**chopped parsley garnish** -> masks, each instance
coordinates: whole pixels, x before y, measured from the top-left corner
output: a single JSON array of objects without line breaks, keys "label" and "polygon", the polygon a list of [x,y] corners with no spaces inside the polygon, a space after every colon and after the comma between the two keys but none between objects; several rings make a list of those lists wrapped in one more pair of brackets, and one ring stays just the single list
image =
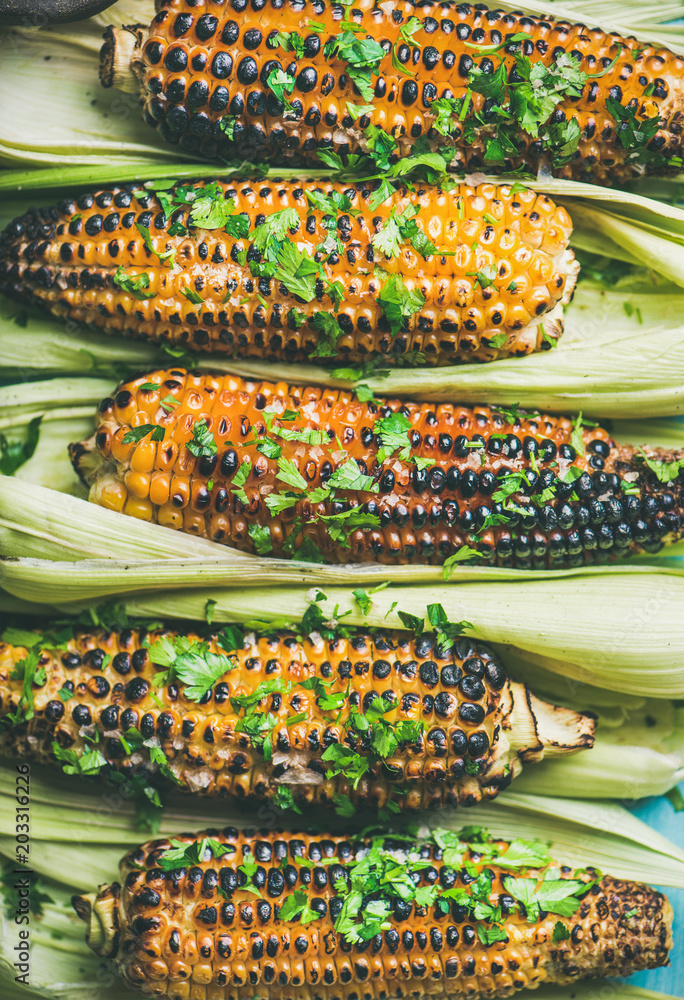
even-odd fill
[{"label": "chopped parsley garnish", "polygon": [[376,266],[376,274],[387,277],[377,296],[377,300],[390,326],[393,335],[399,333],[403,327],[406,319],[420,310],[425,303],[425,297],[420,290],[410,290],[405,284],[402,277],[395,273],[389,274]]},{"label": "chopped parsley garnish", "polygon": [[353,31],[345,30],[327,41],[324,48],[324,54],[327,59],[338,59],[346,63],[346,72],[359,91],[364,101],[371,102],[374,96],[374,89],[371,85],[371,74],[377,74],[380,63],[385,56],[385,50],[380,44],[370,37],[360,39]]},{"label": "chopped parsley garnish", "polygon": [[634,160],[645,159],[648,151],[643,149],[655,136],[663,123],[659,116],[643,119],[637,119],[637,107],[623,105],[613,97],[607,97],[606,102],[606,109],[616,123],[615,133],[623,148],[632,151]]},{"label": "chopped parsley garnish", "polygon": [[194,841],[189,844],[173,838],[168,841],[172,846],[160,855],[155,864],[164,871],[172,871],[180,868],[197,866],[206,860],[207,851],[213,857],[217,859],[228,853],[234,853],[235,849],[231,844],[223,844],[212,838],[206,837],[201,840]]},{"label": "chopped parsley garnish", "polygon": [[297,229],[299,222],[299,215],[295,209],[285,209],[275,212],[254,230],[252,237],[252,244],[259,252],[268,254],[272,242],[281,243],[287,238],[288,231]]},{"label": "chopped parsley garnish", "polygon": [[210,457],[217,454],[218,447],[213,435],[205,418],[195,422],[193,428],[193,439],[185,444],[187,448],[195,457]]},{"label": "chopped parsley garnish", "polygon": [[538,921],[541,910],[568,917],[575,913],[581,902],[580,897],[588,891],[593,883],[586,883],[579,880],[547,878],[540,884],[536,878],[526,879],[505,876],[504,881],[507,892],[522,904],[527,914],[528,923]]},{"label": "chopped parsley garnish", "polygon": [[467,545],[461,545],[459,549],[445,560],[442,567],[443,579],[448,580],[452,575],[457,564],[466,562],[472,559],[482,559],[483,555],[480,551]]},{"label": "chopped parsley garnish", "polygon": [[209,643],[193,641],[183,636],[173,637],[162,636],[149,649],[150,662],[168,669],[157,674],[154,682],[156,687],[174,681],[178,681],[185,685],[184,696],[191,701],[199,701],[225,673],[235,669],[237,664],[230,658],[210,651]]},{"label": "chopped parsley garnish", "polygon": [[34,718],[34,708],[33,685],[41,686],[46,683],[46,672],[44,667],[39,667],[41,655],[42,641],[40,640],[28,650],[27,656],[19,660],[11,671],[9,676],[13,680],[22,680],[22,692],[16,709],[12,712],[7,712],[4,718],[10,726],[14,726]]},{"label": "chopped parsley garnish", "polygon": [[408,435],[413,426],[411,422],[403,413],[398,412],[379,419],[375,422],[374,431],[380,436],[381,446],[377,454],[378,461],[382,462],[387,458],[395,455],[403,461],[408,461],[411,450],[411,443]]},{"label": "chopped parsley garnish", "polygon": [[308,254],[301,251],[287,240],[278,251],[277,265],[274,272],[274,277],[283,283],[289,293],[298,297],[306,302],[311,302],[315,297],[316,279],[320,270],[319,266]]},{"label": "chopped parsley garnish", "polygon": [[308,903],[309,895],[306,890],[296,890],[288,895],[280,909],[278,915],[278,920],[294,921],[298,919],[301,924],[306,924],[320,918],[320,914],[310,908]]},{"label": "chopped parsley garnish", "polygon": [[138,222],[135,222],[135,226],[142,237],[146,248],[151,253],[158,257],[159,260],[162,264],[167,262],[170,269],[174,264],[176,252],[176,248],[161,252],[156,250],[152,241],[149,229]]},{"label": "chopped parsley garnish", "polygon": [[269,38],[268,45],[271,49],[279,47],[286,51],[291,51],[295,53],[298,59],[304,58],[304,41],[298,32],[277,32],[273,38]]},{"label": "chopped parsley garnish", "polygon": [[319,334],[316,349],[313,353],[312,357],[329,357],[337,355],[337,341],[343,332],[336,317],[328,312],[318,311],[309,318],[309,326]]},{"label": "chopped parsley garnish", "polygon": [[671,462],[650,458],[639,448],[640,455],[639,457],[646,467],[653,472],[661,483],[669,483],[676,479],[684,467],[684,459],[675,460]]},{"label": "chopped parsley garnish", "polygon": [[52,747],[52,754],[56,760],[62,762],[62,769],[66,774],[88,776],[99,774],[102,768],[108,765],[107,759],[96,749],[92,748],[80,754],[72,748],[61,748],[57,742],[53,740]]},{"label": "chopped parsley garnish", "polygon": [[130,429],[127,431],[122,440],[123,444],[137,443],[150,434],[152,441],[163,441],[165,430],[163,426],[152,424],[143,424]]},{"label": "chopped parsley garnish", "polygon": [[154,298],[156,293],[152,292],[146,292],[150,285],[150,280],[149,275],[145,272],[136,275],[127,273],[124,268],[120,265],[117,269],[113,277],[113,283],[124,291],[130,293],[137,299],[142,301]]},{"label": "chopped parsley garnish", "polygon": [[264,699],[275,693],[283,693],[289,690],[290,685],[285,683],[281,677],[270,681],[261,682],[251,693],[231,697],[231,705],[237,713],[244,708],[244,714],[238,721],[235,728],[237,732],[243,732],[249,736],[254,746],[262,751],[265,760],[271,760],[272,756],[271,740],[271,734],[278,722],[277,716],[271,712],[256,711],[258,707]]},{"label": "chopped parsley garnish", "polygon": [[248,527],[249,534],[254,544],[257,555],[265,555],[273,551],[273,547],[271,539],[271,533],[268,525],[261,526],[251,523]]},{"label": "chopped parsley garnish", "polygon": [[198,305],[204,304],[204,299],[198,292],[193,289],[189,287],[184,287],[186,288],[181,289],[181,293],[193,304]]},{"label": "chopped parsley garnish", "polygon": [[266,82],[268,86],[278,101],[283,103],[285,111],[293,111],[293,105],[288,101],[287,96],[293,92],[296,81],[296,77],[279,68],[271,69]]},{"label": "chopped parsley garnish", "polygon": [[232,483],[233,491],[238,498],[243,504],[248,504],[249,500],[243,487],[251,471],[252,465],[251,460],[247,457],[245,457],[233,476]]},{"label": "chopped parsley garnish", "polygon": [[552,940],[555,945],[570,938],[570,930],[561,922],[559,921],[555,923],[552,934]]},{"label": "chopped parsley garnish", "polygon": [[415,33],[423,28],[421,20],[414,16],[410,16],[406,22],[401,25],[399,33],[399,37],[392,47],[392,65],[397,71],[409,76],[414,76],[416,75],[405,69],[398,57],[398,49],[400,45],[405,44],[411,48],[420,51],[421,47],[414,39]]},{"label": "chopped parsley garnish", "polygon": [[414,217],[418,214],[420,207],[410,204],[400,214],[393,208],[388,219],[371,240],[374,249],[385,254],[386,258],[390,259],[397,256],[404,242],[409,241],[413,247],[422,257],[426,258],[436,252],[436,248],[417,224]]},{"label": "chopped parsley garnish", "polygon": [[200,190],[191,210],[189,220],[190,224],[195,227],[209,230],[224,229],[232,236],[236,238],[246,238],[249,232],[249,216],[245,213],[235,213],[235,200],[225,198],[225,191],[216,181]]},{"label": "chopped parsley garnish", "polygon": [[4,434],[0,434],[0,475],[11,476],[35,454],[39,439],[42,416],[34,417],[28,424],[25,441],[8,440]]}]

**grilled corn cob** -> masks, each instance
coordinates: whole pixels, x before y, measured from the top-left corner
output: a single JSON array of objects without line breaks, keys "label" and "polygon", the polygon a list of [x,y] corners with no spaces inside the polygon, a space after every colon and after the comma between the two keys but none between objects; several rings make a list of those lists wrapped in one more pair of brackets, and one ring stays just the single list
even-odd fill
[{"label": "grilled corn cob", "polygon": [[90,499],[105,507],[244,550],[332,562],[434,562],[478,560],[503,566],[560,568],[609,559],[643,550],[652,553],[681,536],[684,495],[684,453],[617,446],[605,429],[564,417],[498,411],[486,406],[431,405],[381,400],[362,403],[345,391],[246,381],[238,377],[172,369],[155,371],[125,382],[99,406],[94,437],[70,447],[73,464],[90,487]]},{"label": "grilled corn cob", "polygon": [[[556,707],[538,700],[523,684],[510,682],[492,650],[463,636],[452,643],[427,634],[413,640],[401,632],[358,633],[325,641],[317,632],[302,640],[291,633],[240,636],[233,628],[230,643],[222,633],[204,645],[198,636],[162,631],[83,632],[56,650],[47,644],[34,648],[35,671],[45,671],[45,682],[33,688],[29,720],[22,695],[28,649],[0,642],[0,719],[18,721],[0,731],[0,748],[23,758],[47,762],[84,760],[94,747],[101,756],[100,765],[113,767],[127,776],[152,773],[162,762],[162,774],[189,791],[210,795],[273,797],[308,805],[333,805],[348,795],[354,804],[380,807],[393,800],[410,809],[473,803],[494,797],[521,771],[523,763],[592,747],[596,716]],[[171,675],[165,675],[163,650],[173,647],[178,655]],[[213,669],[213,679],[197,690],[197,672]],[[182,653],[189,638],[192,653]]]},{"label": "grilled corn cob", "polygon": [[[562,331],[562,306],[571,299],[579,266],[567,246],[572,224],[568,214],[545,195],[507,185],[458,185],[448,192],[429,185],[412,194],[405,186],[377,206],[372,197],[378,183],[313,182],[305,189],[297,182],[238,181],[176,185],[157,192],[132,185],[82,195],[55,208],[37,210],[11,222],[0,239],[0,289],[21,299],[37,302],[54,313],[110,332],[202,350],[295,360],[318,356],[360,361],[382,354],[391,359],[418,351],[430,365],[524,355],[554,345]],[[408,306],[396,304],[406,294],[415,297]]]},{"label": "grilled corn cob", "polygon": [[438,150],[459,170],[533,168],[545,160],[562,176],[603,182],[680,166],[684,59],[668,50],[583,25],[458,3],[416,5],[402,1],[377,6],[373,0],[360,0],[346,14],[333,2],[292,0],[209,0],[202,2],[163,2],[151,25],[108,30],[102,52],[101,79],[105,86],[114,85],[142,96],[145,121],[187,151],[209,158],[238,155],[258,162],[263,159],[336,162],[334,156],[365,153],[379,174],[384,174],[398,158]]},{"label": "grilled corn cob", "polygon": [[150,995],[176,1000],[338,1000],[420,997],[505,998],[526,987],[572,983],[581,978],[621,975],[666,964],[671,942],[672,909],[666,897],[644,884],[618,880],[590,869],[554,868],[541,842],[493,841],[481,830],[469,844],[452,831],[435,830],[423,840],[408,844],[405,836],[352,841],[340,836],[227,829],[173,839],[151,841],[122,858],[119,883],[101,886],[98,894],[72,897],[75,910],[88,925],[87,941],[98,954],[113,959],[126,984]]}]

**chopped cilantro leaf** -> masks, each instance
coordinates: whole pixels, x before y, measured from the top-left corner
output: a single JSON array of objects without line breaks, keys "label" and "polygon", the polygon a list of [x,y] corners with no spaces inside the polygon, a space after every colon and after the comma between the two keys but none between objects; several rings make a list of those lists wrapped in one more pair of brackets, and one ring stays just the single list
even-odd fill
[{"label": "chopped cilantro leaf", "polygon": [[403,327],[406,319],[420,310],[425,303],[425,297],[420,290],[410,290],[405,284],[401,275],[395,273],[389,274],[376,267],[376,273],[387,275],[387,279],[377,296],[377,300],[385,316],[389,322],[392,333],[397,335]]},{"label": "chopped cilantro leaf", "polygon": [[215,858],[221,858],[224,854],[234,852],[234,846],[221,843],[212,838],[204,838],[200,840],[193,841],[189,844],[171,837],[169,841],[171,848],[164,851],[156,861],[156,865],[164,871],[172,871],[180,868],[196,866],[202,863],[205,859],[207,851]]},{"label": "chopped cilantro leaf", "polygon": [[676,479],[684,467],[684,459],[678,459],[671,462],[649,458],[641,448],[639,448],[640,455],[640,459],[656,476],[660,483],[670,483]]},{"label": "chopped cilantro leaf", "polygon": [[561,921],[557,921],[554,926],[552,934],[552,938],[554,945],[570,938],[570,931]]},{"label": "chopped cilantro leaf", "polygon": [[482,559],[483,555],[480,551],[467,545],[461,545],[458,550],[446,559],[443,565],[443,577],[445,580],[449,579],[453,572],[456,565],[473,559]]},{"label": "chopped cilantro leaf", "polygon": [[567,917],[572,916],[582,903],[579,897],[589,890],[591,883],[587,884],[581,881],[569,879],[545,879],[540,885],[536,878],[524,879],[507,876],[503,880],[507,891],[526,908],[528,922],[538,921],[540,909]]},{"label": "chopped cilantro leaf", "polygon": [[290,294],[294,295],[307,302],[311,302],[315,297],[316,279],[319,273],[319,265],[312,260],[309,255],[301,251],[290,242],[286,241],[278,252],[277,261],[277,266],[274,277],[283,283]]},{"label": "chopped cilantro leaf", "polygon": [[148,649],[151,663],[168,668],[155,676],[155,687],[177,680],[185,685],[184,696],[191,701],[199,701],[225,673],[235,669],[236,663],[228,657],[210,652],[209,643],[193,641],[183,636],[173,638],[162,636]]},{"label": "chopped cilantro leaf", "polygon": [[0,434],[0,475],[11,476],[34,455],[38,444],[42,419],[42,415],[34,418],[29,422],[25,441],[11,440]]},{"label": "chopped cilantro leaf", "polygon": [[122,440],[123,444],[137,443],[147,436],[151,434],[151,441],[162,441],[164,438],[164,429],[162,426],[153,424],[144,424],[132,428],[127,431]]},{"label": "chopped cilantro leaf", "polygon": [[203,304],[205,300],[200,294],[190,287],[186,287],[181,289],[181,293],[192,303],[196,305]]},{"label": "chopped cilantro leaf", "polygon": [[270,528],[267,525],[261,526],[254,524],[249,524],[248,529],[249,534],[254,544],[257,555],[264,555],[273,551]]},{"label": "chopped cilantro leaf", "polygon": [[150,285],[150,280],[149,275],[145,272],[136,275],[127,273],[124,268],[120,265],[117,269],[113,277],[113,283],[124,291],[130,293],[137,299],[141,301],[147,300],[155,297],[155,293],[145,291]]},{"label": "chopped cilantro leaf", "polygon": [[374,95],[374,89],[371,85],[371,74],[377,74],[379,65],[385,55],[383,47],[371,37],[360,39],[353,31],[345,30],[327,41],[324,48],[324,54],[327,59],[337,59],[346,62],[346,72],[355,85],[366,102],[372,102]]},{"label": "chopped cilantro leaf", "polygon": [[373,430],[380,436],[381,446],[377,454],[378,461],[382,462],[387,458],[395,455],[403,461],[407,461],[411,451],[411,443],[409,437],[409,432],[412,428],[412,423],[403,413],[398,412],[376,420]]},{"label": "chopped cilantro leaf", "polygon": [[203,419],[194,423],[192,440],[186,443],[187,450],[196,457],[210,457],[217,454],[218,448],[213,435],[209,429],[207,419]]}]

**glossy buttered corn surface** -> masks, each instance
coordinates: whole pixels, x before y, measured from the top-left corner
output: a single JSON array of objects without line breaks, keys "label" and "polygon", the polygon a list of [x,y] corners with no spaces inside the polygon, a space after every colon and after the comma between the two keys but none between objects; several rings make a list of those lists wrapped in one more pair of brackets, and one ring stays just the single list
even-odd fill
[{"label": "glossy buttered corn surface", "polygon": [[[243,645],[235,650],[221,633],[207,643],[190,634],[190,660],[175,632],[126,630],[121,632],[83,632],[56,649],[40,644],[36,670],[45,672],[45,683],[33,686],[33,717],[9,728],[9,721],[21,704],[23,679],[16,667],[27,658],[28,649],[0,642],[0,715],[5,720],[0,741],[3,751],[32,760],[61,763],[74,752],[82,762],[95,747],[106,765],[127,776],[152,774],[160,769],[154,750],[163,752],[161,776],[196,794],[281,798],[278,789],[287,789],[297,805],[337,805],[341,796],[359,806],[383,807],[390,799],[409,809],[473,803],[496,796],[521,771],[523,763],[592,747],[596,717],[553,706],[535,698],[525,685],[509,681],[491,649],[464,637],[449,643],[429,634],[411,640],[407,633],[380,632],[326,640],[316,633],[303,640],[290,633],[246,634]],[[203,671],[215,666],[212,683],[204,690],[193,687],[193,666]],[[175,666],[159,665],[162,643],[176,645]],[[329,747],[345,747],[336,757]]]},{"label": "glossy buttered corn surface", "polygon": [[[368,154],[378,169],[417,150],[441,149],[458,170],[537,168],[542,161],[555,167],[557,174],[588,180],[608,181],[654,169],[668,169],[668,158],[681,153],[683,58],[663,48],[566,21],[528,16],[465,3],[426,4],[357,2],[349,9],[319,0],[220,0],[198,3],[167,0],[151,24],[111,31],[102,53],[101,81],[138,93],[143,99],[145,120],[167,140],[203,157],[234,156],[315,162],[324,154]],[[388,156],[378,154],[377,130],[391,138]],[[636,135],[643,120],[648,131]]]},{"label": "glossy buttered corn surface", "polygon": [[[196,350],[293,360],[316,357],[360,361],[382,355],[389,360],[419,354],[428,365],[491,360],[552,348],[562,331],[562,307],[572,295],[579,267],[567,245],[572,225],[567,212],[546,196],[516,185],[458,184],[445,191],[433,186],[401,187],[376,205],[377,182],[283,181],[264,180],[162,185],[159,191],[133,185],[86,194],[52,208],[37,209],[11,222],[0,239],[0,289],[24,301],[35,301],[55,314],[110,332]],[[415,295],[399,315],[402,296]]]},{"label": "glossy buttered corn surface", "polygon": [[[171,842],[161,839],[143,845],[121,860],[120,882],[101,887],[97,895],[74,897],[74,907],[89,926],[87,938],[97,954],[112,958],[127,985],[169,1000],[241,1000],[251,997],[268,1000],[434,997],[504,998],[526,987],[572,983],[581,978],[621,975],[665,964],[671,943],[672,908],[664,895],[642,884],[618,880],[589,869],[506,866],[506,853],[519,851],[522,842],[461,843],[453,832],[435,832],[435,840],[415,843],[390,835],[366,841],[337,836],[231,829],[175,838],[177,849],[199,849],[200,861],[164,870]],[[563,917],[544,904],[545,876],[554,880],[554,890],[574,887],[576,894]],[[522,911],[516,900],[522,883],[536,894]],[[386,920],[371,937],[367,929],[380,909]],[[372,889],[381,872],[387,879],[377,892]],[[355,909],[348,902],[356,890],[360,898]],[[401,885],[402,871],[410,873],[407,885]]]},{"label": "glossy buttered corn surface", "polygon": [[[640,551],[653,552],[682,535],[683,479],[678,453],[618,446],[602,427],[565,417],[501,412],[486,406],[433,405],[380,400],[362,403],[347,391],[247,381],[236,376],[160,369],[121,384],[113,396],[101,402],[93,438],[71,446],[72,461],[90,486],[90,499],[109,509],[258,554],[322,559],[329,562],[442,563],[450,559],[506,566],[563,568],[612,559]],[[661,482],[672,462],[672,481]]]}]

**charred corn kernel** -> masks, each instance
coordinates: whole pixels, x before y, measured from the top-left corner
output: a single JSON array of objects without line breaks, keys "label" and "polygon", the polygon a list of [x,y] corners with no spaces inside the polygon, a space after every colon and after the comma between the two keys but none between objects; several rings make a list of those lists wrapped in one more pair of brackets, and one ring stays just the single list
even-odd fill
[{"label": "charred corn kernel", "polygon": [[[99,892],[71,899],[78,914],[88,925],[86,940],[99,955],[113,960],[126,985],[168,1000],[283,1000],[351,998],[466,997],[473,999],[510,996],[523,988],[576,983],[579,978],[620,976],[666,964],[672,941],[672,906],[663,894],[644,884],[619,880],[591,869],[558,868],[545,856],[532,867],[506,868],[506,854],[521,842],[462,843],[446,853],[438,843],[445,835],[458,843],[457,834],[438,830],[413,844],[389,833],[372,841],[338,836],[229,828],[179,836],[177,851],[200,852],[171,870],[171,841],[159,838],[131,851],[120,863],[119,882],[101,886]],[[561,918],[543,906],[545,874],[565,897],[568,915]],[[535,910],[530,903],[525,914],[512,894],[523,880],[540,899]],[[475,880],[492,880],[476,905]],[[461,887],[459,902],[440,894]],[[493,920],[483,914],[501,907]],[[416,893],[426,894],[426,902],[415,900]]]},{"label": "charred corn kernel", "polygon": [[[163,368],[124,383],[99,407],[94,437],[71,446],[72,462],[89,486],[91,501],[122,510],[126,479],[137,448],[155,449],[154,477],[175,455],[169,497],[161,504],[150,494],[150,519],[242,550],[284,556],[320,552],[327,562],[444,563],[449,557],[517,568],[561,568],[611,560],[641,551],[653,553],[682,536],[684,509],[684,453],[617,445],[606,429],[568,417],[447,404],[432,405],[393,400],[361,402],[349,391],[245,380],[235,376]],[[132,423],[150,428],[139,444],[124,444]],[[158,404],[168,391],[181,401],[169,415]],[[164,429],[164,441],[151,440],[155,424]]]},{"label": "charred corn kernel", "polygon": [[[666,49],[576,23],[465,4],[420,7],[406,1],[377,6],[373,0],[359,0],[350,15],[358,39],[377,54],[366,65],[367,91],[362,95],[356,84],[351,32],[344,33],[336,3],[269,0],[237,7],[217,0],[198,7],[190,0],[165,0],[152,24],[110,29],[102,52],[101,79],[105,86],[118,86],[142,96],[145,122],[158,129],[162,138],[206,158],[238,156],[251,161],[316,162],[321,151],[340,155],[373,152],[378,128],[394,140],[386,157],[405,157],[416,151],[439,150],[460,170],[531,168],[536,173],[541,159],[553,164],[556,174],[582,180],[611,181],[652,170],[676,169],[681,162],[669,159],[681,153],[683,58]],[[539,94],[558,103],[531,126],[515,84],[521,84],[527,61],[547,69],[534,81]],[[501,61],[505,66],[500,88],[480,86],[482,74],[493,75]],[[281,100],[272,83],[274,70],[288,83]],[[642,135],[632,138],[629,130],[648,119]],[[491,119],[491,107],[502,106],[508,114]],[[375,167],[386,174],[388,159],[377,158]]]},{"label": "charred corn kernel", "polygon": [[[431,634],[410,640],[407,633],[380,632],[324,641],[316,632],[303,641],[288,632],[245,637],[244,647],[231,652],[227,668],[198,700],[188,697],[186,684],[172,678],[157,686],[161,670],[150,651],[160,639],[173,640],[178,633],[126,631],[122,632],[85,631],[67,642],[65,649],[41,648],[40,667],[45,669],[45,684],[33,687],[33,718],[12,728],[1,727],[0,747],[34,760],[55,762],[54,745],[81,755],[95,744],[109,765],[128,775],[156,770],[149,746],[160,747],[177,782],[186,790],[203,794],[272,797],[286,787],[300,804],[332,805],[337,795],[349,795],[354,803],[380,807],[393,799],[408,809],[474,803],[497,796],[527,763],[593,746],[596,717],[543,703],[523,685],[509,680],[492,650],[467,638],[440,644]],[[0,717],[16,711],[21,702],[23,680],[12,677],[17,662],[27,656],[27,649],[0,642]],[[374,752],[369,731],[354,726],[355,712],[365,713],[380,695],[391,706],[381,725],[401,737],[384,757]],[[337,774],[322,756],[333,743],[347,746],[370,763],[355,788],[349,771]],[[255,717],[239,707],[239,700],[262,689],[259,709],[270,723],[253,740],[248,720]],[[227,651],[213,638],[208,650],[225,657]],[[189,635],[198,656],[205,656],[198,635]]]},{"label": "charred corn kernel", "polygon": [[[352,184],[312,181],[305,191],[299,182],[235,181],[210,184],[215,211],[231,204],[233,217],[247,217],[250,231],[246,238],[230,237],[223,228],[200,228],[192,223],[192,207],[207,189],[206,184],[183,185],[159,195],[132,185],[80,196],[53,209],[35,210],[9,224],[0,241],[0,289],[22,300],[35,302],[55,313],[111,333],[224,353],[295,360],[335,356],[354,363],[380,354],[392,359],[419,351],[429,365],[494,359],[544,349],[562,334],[562,306],[571,299],[579,266],[567,246],[572,224],[567,212],[545,195],[507,185],[457,185],[447,193],[428,185],[415,192],[403,188],[372,209],[370,200],[378,181]],[[292,212],[293,225],[282,238],[320,268],[304,289],[280,269],[274,278],[259,276],[263,253],[250,245],[257,226],[284,209]],[[403,238],[382,253],[372,241],[411,205],[420,208],[414,225],[434,233],[436,251],[424,257]],[[391,278],[395,275],[424,301],[397,325],[380,293]],[[314,195],[349,198],[350,211],[331,212],[310,202]],[[321,334],[321,323],[337,316],[333,334]],[[135,426],[134,411],[121,407],[122,415]],[[143,227],[154,253],[139,235],[137,226]],[[337,283],[338,305],[327,283]]]}]

